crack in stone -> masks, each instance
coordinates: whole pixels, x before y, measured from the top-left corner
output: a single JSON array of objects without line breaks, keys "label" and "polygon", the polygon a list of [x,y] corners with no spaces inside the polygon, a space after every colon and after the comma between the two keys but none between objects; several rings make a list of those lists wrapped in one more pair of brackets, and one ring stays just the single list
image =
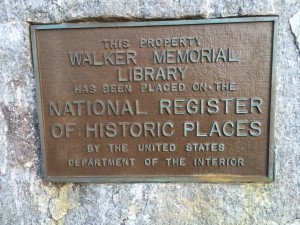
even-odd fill
[{"label": "crack in stone", "polygon": [[300,54],[300,11],[298,11],[289,21],[292,33],[294,36],[294,41],[297,47],[298,47],[299,52]]}]

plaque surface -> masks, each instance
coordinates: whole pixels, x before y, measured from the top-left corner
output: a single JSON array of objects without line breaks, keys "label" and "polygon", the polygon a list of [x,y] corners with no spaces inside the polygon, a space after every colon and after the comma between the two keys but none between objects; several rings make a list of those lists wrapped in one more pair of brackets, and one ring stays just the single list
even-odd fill
[{"label": "plaque surface", "polygon": [[44,178],[56,182],[226,182],[264,182],[273,180],[273,132],[277,18],[272,17],[247,18],[128,23],[37,25],[32,26],[33,56],[37,85]]}]

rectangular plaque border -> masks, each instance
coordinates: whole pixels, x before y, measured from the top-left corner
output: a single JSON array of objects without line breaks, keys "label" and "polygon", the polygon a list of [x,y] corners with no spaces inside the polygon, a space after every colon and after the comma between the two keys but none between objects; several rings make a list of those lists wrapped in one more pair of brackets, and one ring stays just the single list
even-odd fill
[{"label": "rectangular plaque border", "polygon": [[[276,83],[277,71],[277,55],[278,33],[278,16],[266,16],[264,17],[241,17],[231,18],[211,19],[189,20],[177,20],[134,22],[122,22],[82,23],[74,24],[70,23],[54,24],[31,25],[30,30],[33,66],[36,84],[36,88],[38,108],[39,125],[42,161],[42,179],[48,182],[69,182],[76,183],[80,182],[95,183],[149,183],[147,182],[165,183],[169,182],[186,183],[200,182],[207,183],[266,183],[274,181],[275,177],[274,173],[275,149],[275,141],[274,136]],[[250,23],[252,22],[273,22],[272,64],[270,89],[271,89],[270,101],[269,128],[269,149],[268,170],[267,176],[246,176],[234,175],[212,174],[195,175],[175,176],[134,176],[130,177],[120,176],[102,176],[97,177],[65,176],[47,176],[44,135],[44,116],[42,112],[41,95],[39,76],[38,57],[37,48],[36,31],[41,30],[66,29],[95,28],[139,27],[158,26],[170,26],[193,25],[215,24],[234,23]]]}]

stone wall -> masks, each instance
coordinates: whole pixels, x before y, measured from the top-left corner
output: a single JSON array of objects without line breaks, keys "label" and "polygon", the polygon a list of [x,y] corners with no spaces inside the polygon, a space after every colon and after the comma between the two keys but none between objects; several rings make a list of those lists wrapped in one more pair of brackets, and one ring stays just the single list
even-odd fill
[{"label": "stone wall", "polygon": [[[300,224],[300,74],[300,4],[299,0],[172,0],[114,0],[110,1],[100,0],[83,1],[55,0],[1,0],[0,5],[0,132],[0,224],[73,224],[223,224],[293,225]],[[46,183],[42,181],[41,166],[41,153],[39,137],[35,83],[33,71],[29,28],[31,24],[97,21],[140,21],[156,19],[211,18],[249,16],[256,15],[279,15],[278,72],[276,102],[275,137],[275,182],[266,184],[210,184],[198,183],[176,184],[75,184],[71,183],[65,184]]]}]

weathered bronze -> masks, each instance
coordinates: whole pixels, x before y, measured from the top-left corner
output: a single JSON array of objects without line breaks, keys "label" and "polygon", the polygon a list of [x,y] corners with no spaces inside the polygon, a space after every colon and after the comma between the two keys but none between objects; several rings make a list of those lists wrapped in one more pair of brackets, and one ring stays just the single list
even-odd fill
[{"label": "weathered bronze", "polygon": [[273,180],[273,132],[276,47],[277,18],[273,17],[211,20],[171,21],[158,22],[126,23],[39,25],[32,26],[33,56],[37,83],[41,137],[45,180],[61,182],[184,182],[263,182]]}]

